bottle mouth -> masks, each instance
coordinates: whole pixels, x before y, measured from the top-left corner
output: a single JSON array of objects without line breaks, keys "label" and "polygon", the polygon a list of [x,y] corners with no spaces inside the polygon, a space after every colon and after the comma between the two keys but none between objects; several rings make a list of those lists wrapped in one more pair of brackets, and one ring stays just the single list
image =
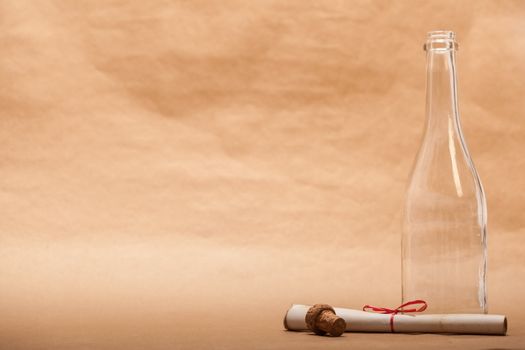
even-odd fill
[{"label": "bottle mouth", "polygon": [[438,30],[436,31],[431,31],[427,33],[426,41],[422,48],[426,51],[444,51],[457,50],[459,46],[455,40],[456,34],[452,31]]}]

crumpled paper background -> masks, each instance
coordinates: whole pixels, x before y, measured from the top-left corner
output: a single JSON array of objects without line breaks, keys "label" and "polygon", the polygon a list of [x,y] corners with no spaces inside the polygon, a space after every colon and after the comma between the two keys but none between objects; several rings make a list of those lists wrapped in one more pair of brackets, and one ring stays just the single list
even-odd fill
[{"label": "crumpled paper background", "polygon": [[[0,5],[0,143],[0,202],[0,349],[169,349],[391,348],[513,348],[525,342],[522,292],[525,287],[524,149],[525,71],[525,2],[521,1],[144,1],[3,1]],[[424,126],[425,57],[421,47],[427,30],[455,29],[460,45],[458,64],[460,109],[467,142],[489,197],[489,312],[509,315],[509,337],[348,334],[339,340],[282,332],[282,318],[290,303],[327,303],[359,309],[365,303],[396,307],[400,298],[400,224],[405,186]]]}]

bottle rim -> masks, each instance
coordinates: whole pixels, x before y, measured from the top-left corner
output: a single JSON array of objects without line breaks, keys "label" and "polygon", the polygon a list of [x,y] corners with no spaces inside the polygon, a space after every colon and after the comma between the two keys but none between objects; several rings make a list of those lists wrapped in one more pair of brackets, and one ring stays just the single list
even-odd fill
[{"label": "bottle rim", "polygon": [[425,44],[422,46],[425,51],[442,51],[458,50],[458,45],[455,39],[456,35],[454,31],[446,30],[437,30],[433,31],[427,32],[427,36]]},{"label": "bottle rim", "polygon": [[455,40],[456,35],[454,31],[446,30],[434,30],[436,31],[431,31],[427,32],[427,40]]}]

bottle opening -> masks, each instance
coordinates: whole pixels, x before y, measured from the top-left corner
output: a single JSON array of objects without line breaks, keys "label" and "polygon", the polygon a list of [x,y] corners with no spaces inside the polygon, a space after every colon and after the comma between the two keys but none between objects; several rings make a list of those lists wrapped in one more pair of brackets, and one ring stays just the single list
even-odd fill
[{"label": "bottle opening", "polygon": [[456,35],[455,36],[455,32],[451,31],[448,31],[438,30],[436,31],[431,31],[427,33],[427,39],[431,39],[444,40],[449,39],[454,40]]},{"label": "bottle opening", "polygon": [[423,47],[424,51],[442,51],[457,50],[459,46],[455,40],[456,34],[452,31],[436,30],[438,31],[431,31],[427,33],[426,41]]}]

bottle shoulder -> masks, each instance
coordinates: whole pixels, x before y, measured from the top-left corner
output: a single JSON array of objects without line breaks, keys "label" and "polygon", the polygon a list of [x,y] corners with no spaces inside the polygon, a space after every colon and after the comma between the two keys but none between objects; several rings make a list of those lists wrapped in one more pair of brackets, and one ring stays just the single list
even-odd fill
[{"label": "bottle shoulder", "polygon": [[481,189],[481,182],[478,175],[464,139],[458,133],[447,137],[440,135],[425,135],[418,152],[411,172],[408,192],[413,192],[419,190],[445,194],[450,194],[460,198],[462,197],[475,196]]}]

